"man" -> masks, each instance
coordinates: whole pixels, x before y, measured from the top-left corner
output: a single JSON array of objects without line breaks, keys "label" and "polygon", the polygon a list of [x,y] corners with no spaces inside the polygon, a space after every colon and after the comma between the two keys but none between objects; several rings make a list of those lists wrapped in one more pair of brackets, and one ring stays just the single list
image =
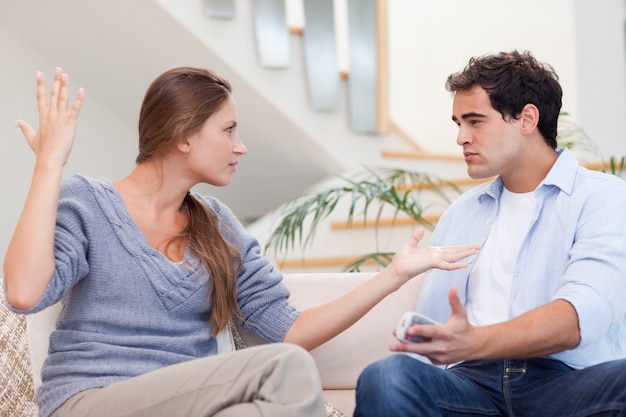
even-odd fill
[{"label": "man", "polygon": [[434,270],[428,274],[416,310],[442,324],[410,326],[406,333],[427,338],[425,343],[395,343],[391,350],[416,353],[434,364],[406,355],[394,355],[368,366],[358,380],[356,416],[626,416],[626,195],[626,183],[619,178],[580,167],[568,149],[556,150],[557,121],[561,106],[562,91],[552,66],[538,62],[530,53],[511,52],[472,58],[464,71],[450,75],[445,88],[454,94],[452,119],[459,127],[457,143],[462,147],[470,178],[496,178],[462,195],[445,211],[433,235],[433,245],[482,244],[481,252],[470,260],[470,268],[447,272]]}]

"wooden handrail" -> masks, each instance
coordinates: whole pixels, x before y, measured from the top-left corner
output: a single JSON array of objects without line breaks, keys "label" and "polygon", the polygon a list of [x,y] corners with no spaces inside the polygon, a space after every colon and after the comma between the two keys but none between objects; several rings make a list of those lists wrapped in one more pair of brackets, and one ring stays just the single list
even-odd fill
[{"label": "wooden handrail", "polygon": [[[353,263],[361,257],[354,256],[356,257],[339,257],[317,258],[288,259],[278,260],[273,263],[279,268],[302,268],[309,267],[313,268],[326,267],[344,267]],[[376,261],[372,259],[368,259],[362,263],[368,265],[372,265],[376,264]]]},{"label": "wooden handrail", "polygon": [[[356,229],[362,229],[374,227],[389,227],[413,225],[419,223],[415,219],[408,217],[399,217],[395,218],[382,218],[375,220],[354,221],[350,224],[344,221],[339,221],[331,222],[331,229],[335,230]],[[436,215],[429,215],[421,216],[424,221],[434,225],[439,221],[441,214]]]},{"label": "wooden handrail", "polygon": [[611,169],[611,163],[609,162],[596,162],[594,163],[581,163],[581,167],[582,166],[591,170],[596,170]]},{"label": "wooden handrail", "polygon": [[489,178],[481,179],[464,178],[460,179],[456,179],[448,181],[443,180],[435,181],[428,183],[424,183],[412,185],[400,186],[399,185],[398,190],[404,190],[413,189],[422,190],[439,189],[449,187],[456,187],[458,188],[468,186],[474,186],[486,182],[490,181],[494,178],[492,177]]},{"label": "wooden handrail", "polygon": [[304,28],[300,27],[296,27],[290,26],[289,29],[290,34],[298,36],[303,36],[304,32]]},{"label": "wooden handrail", "polygon": [[394,151],[388,150],[382,152],[383,157],[389,158],[406,159],[436,160],[450,161],[457,162],[463,162],[463,157],[456,155],[442,154],[428,153],[430,152],[415,151],[411,152],[405,151]]}]

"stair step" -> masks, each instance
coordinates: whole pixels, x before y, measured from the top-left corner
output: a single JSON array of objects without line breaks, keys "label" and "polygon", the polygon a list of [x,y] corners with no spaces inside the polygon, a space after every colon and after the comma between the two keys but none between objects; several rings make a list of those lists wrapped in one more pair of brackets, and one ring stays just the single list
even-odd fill
[{"label": "stair step", "polygon": [[[375,220],[353,221],[350,225],[348,222],[338,221],[331,222],[331,228],[334,230],[341,230],[362,228],[385,227],[408,226],[418,224],[417,220],[407,217],[398,217],[396,218],[383,218]],[[441,216],[440,214],[436,215],[425,215],[421,217],[424,221],[433,225],[437,223]]]},{"label": "stair step", "polygon": [[[351,264],[361,257],[355,256],[353,257],[336,257],[314,258],[291,259],[279,260],[275,261],[275,263],[281,270],[303,268],[344,267]],[[366,265],[378,265],[374,260],[369,260],[363,263]]]}]

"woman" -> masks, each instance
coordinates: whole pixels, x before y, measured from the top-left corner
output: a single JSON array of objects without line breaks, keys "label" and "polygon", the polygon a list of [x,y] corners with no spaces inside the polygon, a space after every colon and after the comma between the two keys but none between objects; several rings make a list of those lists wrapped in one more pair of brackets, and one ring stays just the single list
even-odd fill
[{"label": "woman", "polygon": [[[4,266],[7,300],[15,311],[30,314],[62,300],[65,305],[50,341],[50,352],[42,371],[43,384],[37,395],[41,416],[172,416],[324,416],[319,377],[307,352],[342,332],[387,295],[414,276],[430,268],[457,269],[467,265],[456,262],[477,252],[477,246],[416,249],[423,232],[416,232],[400,250],[389,267],[351,293],[325,305],[298,313],[289,303],[280,273],[262,256],[256,240],[248,235],[229,209],[214,198],[196,195],[188,190],[202,182],[217,186],[229,185],[240,156],[247,151],[237,133],[237,114],[229,83],[211,71],[194,68],[175,68],[159,76],[149,88],[142,104],[139,125],[139,152],[133,172],[117,181],[75,175],[62,183],[62,171],[73,144],[77,118],[85,95],[82,88],[70,107],[68,75],[57,68],[48,100],[43,75],[37,74],[37,101],[40,118],[37,132],[24,121],[16,121],[37,157],[33,177],[25,206],[7,251]],[[216,336],[232,317],[244,323],[269,345],[217,356]]]}]

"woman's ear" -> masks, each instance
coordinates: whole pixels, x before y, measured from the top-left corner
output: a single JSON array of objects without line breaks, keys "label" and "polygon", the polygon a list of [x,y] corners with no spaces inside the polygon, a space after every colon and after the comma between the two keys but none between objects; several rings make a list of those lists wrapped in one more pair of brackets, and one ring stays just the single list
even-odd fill
[{"label": "woman's ear", "polygon": [[523,133],[528,134],[533,133],[537,127],[539,120],[539,111],[537,107],[533,104],[526,104],[522,110],[520,119],[522,131]]},{"label": "woman's ear", "polygon": [[177,142],[177,148],[180,152],[185,153],[189,153],[191,148],[191,143],[190,138],[186,138],[181,140]]}]

